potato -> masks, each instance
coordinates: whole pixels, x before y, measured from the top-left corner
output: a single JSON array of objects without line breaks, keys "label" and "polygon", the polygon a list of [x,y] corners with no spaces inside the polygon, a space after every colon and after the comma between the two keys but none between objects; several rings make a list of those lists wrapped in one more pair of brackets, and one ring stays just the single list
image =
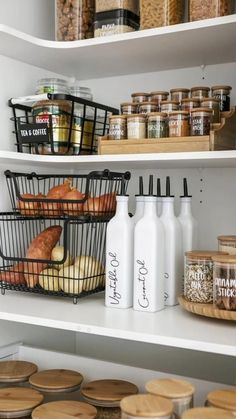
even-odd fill
[{"label": "potato", "polygon": [[82,278],[86,278],[90,276],[95,276],[92,278],[83,280],[83,290],[88,291],[90,291],[100,286],[104,286],[104,276],[99,276],[105,271],[104,267],[100,264],[95,257],[91,256],[87,256],[83,255],[84,256],[80,256],[75,259],[74,265],[79,267],[80,277]]},{"label": "potato", "polygon": [[[53,248],[51,255],[51,260],[54,261],[62,261],[64,256],[64,247],[62,246],[57,246]],[[62,264],[54,265],[53,268],[60,270],[64,267],[64,268],[73,264],[73,258],[69,253],[69,251],[68,250],[66,261]]]},{"label": "potato", "polygon": [[17,205],[18,210],[20,211],[21,215],[28,216],[35,216],[39,215],[40,209],[40,202],[36,202],[30,201],[30,199],[35,200],[35,199],[39,199],[39,200],[43,198],[43,195],[41,194],[37,195],[29,194],[24,194],[20,196],[22,197],[21,198],[28,201],[26,201],[18,200]]},{"label": "potato", "polygon": [[74,266],[69,266],[64,268],[59,271],[59,283],[60,287],[65,293],[78,295],[82,292],[83,288],[83,281],[80,281],[80,272],[78,267],[73,265]]},{"label": "potato", "polygon": [[39,276],[39,283],[42,288],[48,291],[60,291],[59,280],[59,274],[58,270],[54,269],[44,269]]}]

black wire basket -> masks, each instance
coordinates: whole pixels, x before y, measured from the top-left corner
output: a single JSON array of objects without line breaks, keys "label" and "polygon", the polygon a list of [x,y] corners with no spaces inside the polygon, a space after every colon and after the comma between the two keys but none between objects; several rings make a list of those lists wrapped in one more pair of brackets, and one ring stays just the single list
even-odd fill
[{"label": "black wire basket", "polygon": [[48,93],[42,96],[46,96],[46,100],[40,100],[35,96],[37,102],[31,107],[21,103],[17,103],[12,99],[9,100],[9,105],[13,111],[14,132],[16,136],[17,151],[33,154],[54,155],[84,155],[97,154],[98,142],[98,137],[106,135],[109,127],[109,116],[113,114],[119,114],[119,110],[108,106],[70,95],[62,94],[52,94]]},{"label": "black wire basket", "polygon": [[120,194],[123,190],[126,194],[131,172],[119,173],[107,170],[101,171],[93,171],[88,174],[68,175],[53,175],[30,173],[17,173],[7,170],[5,174],[13,212],[19,212],[22,216],[76,218],[83,220],[92,219],[93,221],[110,218],[114,215],[116,208],[116,194]]},{"label": "black wire basket", "polygon": [[94,222],[71,219],[45,219],[33,217],[23,217],[14,213],[0,213],[0,286],[2,294],[7,290],[35,293],[54,296],[71,297],[75,304],[81,298],[104,290],[105,280],[105,250],[107,221],[103,220]]}]

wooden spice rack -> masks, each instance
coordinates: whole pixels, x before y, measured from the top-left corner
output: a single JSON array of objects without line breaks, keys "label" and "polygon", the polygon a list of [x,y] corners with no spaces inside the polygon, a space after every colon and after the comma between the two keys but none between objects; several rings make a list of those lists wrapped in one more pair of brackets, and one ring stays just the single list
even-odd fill
[{"label": "wooden spice rack", "polygon": [[122,140],[109,140],[108,136],[100,138],[98,144],[98,154],[102,155],[109,154],[131,154],[154,153],[183,152],[204,151],[227,150],[231,150],[236,149],[236,107],[233,107],[230,112],[225,112],[221,114],[221,122],[217,124],[213,124],[209,136],[170,137],[158,139]]}]

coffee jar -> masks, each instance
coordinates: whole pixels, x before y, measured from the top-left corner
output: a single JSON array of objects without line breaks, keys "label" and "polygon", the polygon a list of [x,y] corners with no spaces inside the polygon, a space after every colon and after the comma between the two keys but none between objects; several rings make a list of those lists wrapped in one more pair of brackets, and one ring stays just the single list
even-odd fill
[{"label": "coffee jar", "polygon": [[146,419],[150,418],[157,419],[172,419],[173,407],[173,403],[169,400],[163,397],[155,396],[151,394],[142,394],[133,396],[126,397],[121,401],[122,419]]},{"label": "coffee jar", "polygon": [[135,114],[131,115],[127,115],[127,125],[128,139],[142,139],[146,138],[146,116],[143,114]]},{"label": "coffee jar", "polygon": [[206,402],[207,406],[209,406],[226,410],[226,411],[231,412],[235,417],[236,413],[236,389],[225,389],[223,390],[218,390],[212,391],[208,393]]},{"label": "coffee jar", "polygon": [[233,415],[229,412],[226,411],[222,409],[206,407],[201,407],[199,408],[194,408],[187,411],[182,415],[182,419],[233,419]]},{"label": "coffee jar", "polygon": [[37,391],[29,388],[9,387],[11,388],[6,388],[0,389],[0,418],[3,419],[16,418],[27,419],[31,419],[31,414],[34,408],[35,408],[43,402],[43,395]]},{"label": "coffee jar", "polygon": [[52,402],[43,404],[32,411],[32,419],[44,419],[48,418],[53,419],[57,419],[63,417],[70,419],[74,419],[72,418],[78,419],[78,417],[84,418],[95,419],[97,414],[97,409],[94,407],[86,403],[78,401],[71,401],[73,400],[68,401],[64,401]]},{"label": "coffee jar", "polygon": [[230,236],[218,236],[218,249],[219,251],[228,253],[230,255],[235,255],[236,257],[236,236],[234,235]]},{"label": "coffee jar", "polygon": [[220,100],[220,112],[226,112],[230,111],[230,93],[232,89],[232,87],[230,86],[226,86],[222,85],[224,86],[212,86],[211,90],[212,92],[212,97],[216,98]]},{"label": "coffee jar", "polygon": [[213,286],[214,299],[214,303],[217,308],[221,310],[236,311],[236,256],[232,255],[223,255],[219,256],[213,256],[214,267]]},{"label": "coffee jar", "polygon": [[0,361],[0,386],[23,386],[27,385],[30,376],[37,372],[38,368],[34,363],[24,361],[16,360],[11,360],[7,361]]},{"label": "coffee jar", "polygon": [[160,138],[164,138],[168,137],[168,131],[167,114],[162,112],[155,112],[147,115],[148,120],[147,127],[147,134],[148,138],[154,138],[152,139]]},{"label": "coffee jar", "polygon": [[120,140],[127,139],[127,119],[126,115],[111,115],[109,119],[109,139],[112,140]]}]

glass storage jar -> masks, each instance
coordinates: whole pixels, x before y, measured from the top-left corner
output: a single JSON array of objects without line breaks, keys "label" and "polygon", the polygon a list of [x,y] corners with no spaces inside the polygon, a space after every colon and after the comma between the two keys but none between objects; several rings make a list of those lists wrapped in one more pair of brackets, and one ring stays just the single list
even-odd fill
[{"label": "glass storage jar", "polygon": [[169,114],[170,112],[177,111],[179,108],[179,103],[176,101],[166,100],[168,101],[162,101],[160,104],[160,108],[161,112],[165,112]]},{"label": "glass storage jar", "polygon": [[7,361],[0,361],[0,386],[6,386],[6,384],[9,386],[13,385],[14,386],[18,386],[16,385],[22,386],[27,385],[30,376],[37,372],[38,368],[34,363],[24,361],[16,360],[11,360]]},{"label": "glass storage jar", "polygon": [[0,418],[5,419],[14,418],[29,419],[31,418],[31,414],[34,408],[35,408],[43,402],[43,395],[37,391],[29,388],[12,387],[0,389]]},{"label": "glass storage jar", "polygon": [[184,0],[140,0],[140,29],[146,29],[165,26],[177,24],[182,23],[184,18]]},{"label": "glass storage jar", "polygon": [[158,103],[155,101],[149,101],[147,102],[142,102],[139,106],[139,113],[142,114],[147,114],[153,112],[157,112],[158,110]]},{"label": "glass storage jar", "polygon": [[230,111],[230,93],[232,89],[232,87],[230,86],[212,86],[211,90],[212,92],[212,97],[216,98],[220,100],[220,110],[221,112],[225,112]]},{"label": "glass storage jar", "polygon": [[196,98],[185,98],[187,99],[182,99],[181,104],[181,110],[190,112],[192,109],[200,107],[200,100]]},{"label": "glass storage jar", "polygon": [[138,16],[127,10],[123,9],[119,9],[100,13],[96,13],[95,17],[94,28],[94,36],[97,37],[107,36],[111,35],[118,34],[135,31],[139,29],[139,16]]},{"label": "glass storage jar", "polygon": [[213,262],[212,258],[218,255],[223,255],[223,252],[209,251],[190,251],[185,253],[186,258],[185,259],[184,287],[184,296],[188,301],[196,303],[213,303]]},{"label": "glass storage jar", "polygon": [[155,379],[147,383],[145,387],[148,393],[158,396],[164,397],[172,401],[174,407],[174,411],[176,419],[180,419],[182,414],[187,410],[193,407],[193,398],[195,390],[194,386],[190,383],[186,381],[182,380],[164,378],[162,379]]},{"label": "glass storage jar", "polygon": [[35,389],[41,392],[44,396],[45,402],[48,402],[62,400],[68,400],[78,398],[80,386],[83,380],[83,376],[79,372],[71,370],[59,369],[51,369],[47,370],[41,371],[31,376],[29,380],[30,385]]},{"label": "glass storage jar", "polygon": [[160,103],[163,101],[167,101],[169,96],[169,92],[165,91],[154,91],[156,92],[151,92],[150,95],[151,101],[157,101],[160,108]]},{"label": "glass storage jar", "polygon": [[[214,303],[217,309],[232,311],[236,311],[236,256],[232,255],[224,255],[220,256],[213,256],[214,268],[213,285]],[[234,395],[236,403],[236,391]],[[236,412],[236,404],[235,405],[235,414]]]},{"label": "glass storage jar", "polygon": [[201,107],[206,108],[212,109],[213,113],[212,114],[212,123],[219,123],[220,121],[220,103],[219,99],[209,97],[208,99],[205,99],[201,101]]},{"label": "glass storage jar", "polygon": [[217,408],[223,409],[230,412],[235,416],[236,414],[236,389],[225,389],[223,390],[218,390],[212,391],[207,395],[207,399],[206,404],[209,406]]},{"label": "glass storage jar", "polygon": [[233,13],[233,4],[232,0],[200,0],[202,1],[196,0],[189,0],[189,21],[195,21],[199,20],[213,18],[228,15],[232,13]]},{"label": "glass storage jar", "polygon": [[201,407],[199,408],[194,408],[187,411],[183,414],[182,419],[233,419],[233,415],[229,412],[226,411],[222,409],[205,407]]},{"label": "glass storage jar", "polygon": [[184,137],[189,136],[190,129],[189,122],[189,113],[185,111],[175,111],[169,113],[169,137]]},{"label": "glass storage jar", "polygon": [[128,139],[142,139],[146,138],[146,115],[142,114],[135,114],[131,115],[127,115],[127,127]]},{"label": "glass storage jar", "polygon": [[64,401],[52,402],[43,404],[35,409],[32,413],[32,419],[48,419],[46,418],[54,419],[58,419],[62,417],[69,419],[75,418],[78,419],[78,417],[90,419],[95,419],[97,414],[97,409],[94,407],[86,403],[78,401],[74,401]]},{"label": "glass storage jar", "polygon": [[132,99],[132,100],[134,103],[138,103],[147,102],[149,99],[150,95],[149,93],[145,93],[141,92],[142,93],[134,93],[131,95]]},{"label": "glass storage jar", "polygon": [[194,98],[200,98],[198,99],[208,98],[209,96],[210,88],[205,86],[194,86],[196,87],[192,87],[190,91],[191,91],[191,97]]},{"label": "glass storage jar", "polygon": [[104,12],[114,10],[120,9],[124,9],[129,11],[137,15],[139,15],[139,1],[135,0],[96,0],[96,4],[95,9],[96,7],[96,13]]},{"label": "glass storage jar", "polygon": [[122,419],[146,419],[150,418],[157,419],[172,419],[173,407],[173,403],[169,400],[162,397],[155,396],[150,394],[141,394],[139,395],[131,396],[123,398],[120,404],[122,413]]},{"label": "glass storage jar", "polygon": [[168,137],[168,132],[167,113],[155,112],[147,115],[148,120],[147,127],[147,134],[148,138],[163,138]]},{"label": "glass storage jar", "polygon": [[93,28],[95,7],[95,0],[56,0],[55,4],[56,8],[55,12],[56,20],[56,41],[73,41],[83,39],[92,38],[94,34]]},{"label": "glass storage jar", "polygon": [[218,236],[218,249],[219,251],[228,253],[230,255],[235,255],[236,257],[236,236],[234,235],[230,236]]},{"label": "glass storage jar", "polygon": [[138,108],[137,104],[136,104],[132,102],[123,102],[125,103],[121,103],[121,113],[125,115],[134,114],[136,114],[138,110]]},{"label": "glass storage jar", "polygon": [[40,94],[49,93],[54,94],[58,93],[65,94],[69,93],[69,89],[67,80],[56,78],[42,78],[37,81],[36,88],[36,94]]},{"label": "glass storage jar", "polygon": [[133,395],[138,393],[138,387],[132,383],[120,380],[112,380],[108,379],[106,380],[99,380],[91,382],[85,385],[82,390],[81,393],[85,401],[90,404],[96,407],[97,411],[97,419],[120,419],[121,417],[120,403],[123,398],[127,396]]},{"label": "glass storage jar", "polygon": [[209,135],[210,133],[211,121],[213,110],[208,108],[195,108],[191,110],[191,116],[190,121],[191,125],[191,131],[190,129],[191,136],[198,136]]},{"label": "glass storage jar", "polygon": [[171,100],[176,101],[180,103],[183,99],[187,99],[189,97],[190,89],[184,88],[175,88],[170,90],[171,98]]},{"label": "glass storage jar", "polygon": [[125,115],[111,115],[109,119],[109,139],[112,140],[122,140],[127,139],[127,116]]}]

